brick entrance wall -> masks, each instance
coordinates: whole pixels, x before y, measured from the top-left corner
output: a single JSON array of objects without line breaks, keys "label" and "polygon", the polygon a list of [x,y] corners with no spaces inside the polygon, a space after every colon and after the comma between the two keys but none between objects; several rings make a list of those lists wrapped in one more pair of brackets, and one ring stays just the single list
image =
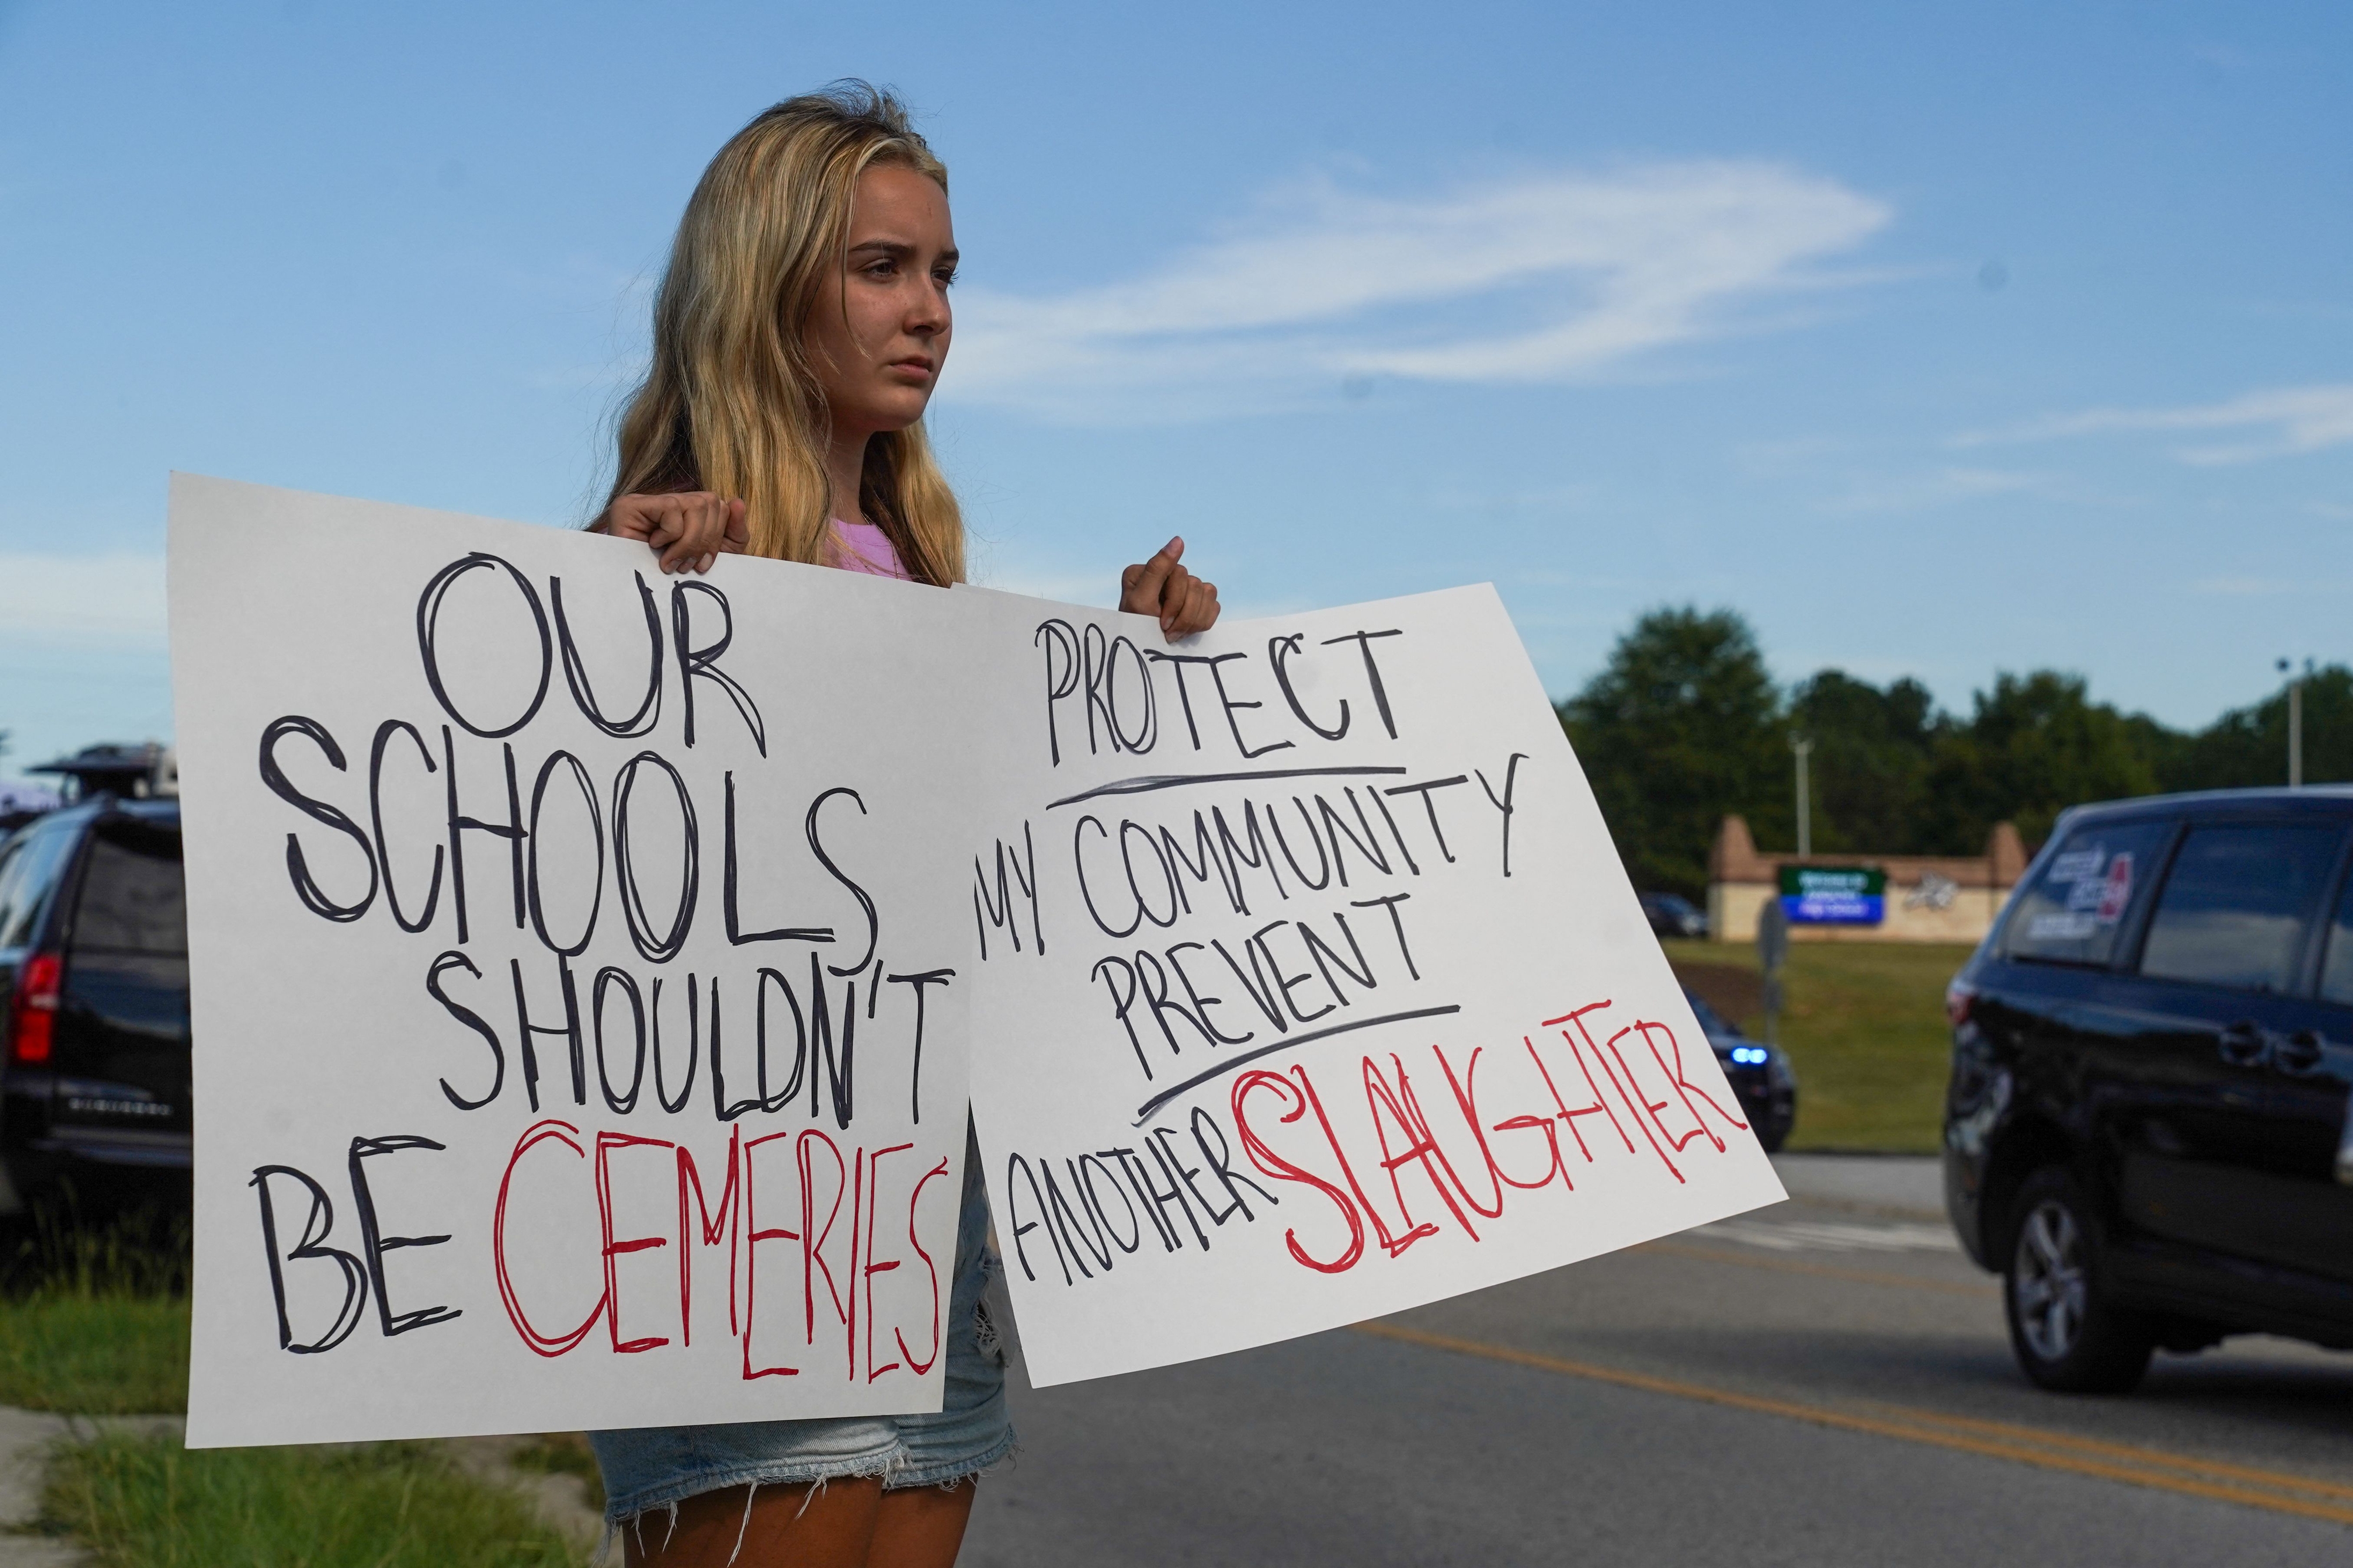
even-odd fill
[{"label": "brick entrance wall", "polygon": [[1796,941],[1973,942],[1980,941],[2028,864],[2024,847],[2011,823],[1997,824],[1982,857],[1922,857],[1864,855],[1769,855],[1757,852],[1744,818],[1732,815],[1722,819],[1710,856],[1707,910],[1712,939],[1725,942],[1754,942],[1759,914],[1767,900],[1778,896],[1779,870],[1786,866],[1867,867],[1886,873],[1885,920],[1879,926],[1796,926],[1790,933]]}]

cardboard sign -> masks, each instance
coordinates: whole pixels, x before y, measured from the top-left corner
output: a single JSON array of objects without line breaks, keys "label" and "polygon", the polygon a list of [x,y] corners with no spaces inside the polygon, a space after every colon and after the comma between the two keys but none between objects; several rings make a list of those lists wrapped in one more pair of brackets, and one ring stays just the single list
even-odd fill
[{"label": "cardboard sign", "polygon": [[976,800],[949,786],[976,739],[951,595],[818,568],[726,558],[706,577],[663,578],[640,543],[182,477],[174,479],[170,585],[191,936],[197,1260],[188,1441],[202,1447],[936,1410],[966,1135],[964,971],[973,935],[953,868],[977,829]]},{"label": "cardboard sign", "polygon": [[1776,1201],[1782,1194],[1643,920],[1585,782],[1500,604],[1484,587],[1227,626],[1171,647],[1149,619],[732,556],[705,577],[663,578],[638,543],[182,477],[174,480],[170,574],[193,970],[197,1259],[189,1440],[202,1447],[936,1410],[971,1088],[991,1205],[1034,1380],[1060,1383],[1252,1346],[1480,1288]]},{"label": "cardboard sign", "polygon": [[975,1105],[994,1217],[1032,1380],[1044,1384],[1134,1370],[1308,1333],[1546,1269],[1762,1205],[1784,1195],[1643,918],[1581,772],[1500,602],[1483,586],[1221,627],[1171,647],[1151,621],[995,595],[990,646],[1020,655],[1018,679],[983,658],[994,825],[970,860]]}]

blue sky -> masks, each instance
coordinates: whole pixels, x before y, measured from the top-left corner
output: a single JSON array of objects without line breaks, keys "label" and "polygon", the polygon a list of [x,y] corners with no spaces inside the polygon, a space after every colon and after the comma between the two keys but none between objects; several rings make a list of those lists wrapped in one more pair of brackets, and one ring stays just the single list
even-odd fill
[{"label": "blue sky", "polygon": [[8,5],[0,0],[0,724],[17,737],[0,775],[84,741],[169,734],[160,555],[170,468],[561,524],[591,510],[671,226],[710,153],[766,102],[850,73],[899,88],[951,166],[965,281],[934,427],[978,537],[977,575],[998,585],[1105,601],[1118,568],[1179,531],[1232,611],[1267,611],[1494,580],[1553,691],[1580,685],[1637,613],[1664,602],[1738,607],[1785,680],[1832,664],[1877,681],[1914,674],[1957,707],[2002,668],[2078,669],[2103,697],[2187,726],[2267,692],[2276,655],[2346,658],[2353,595],[2353,10],[2321,4],[963,6]]}]

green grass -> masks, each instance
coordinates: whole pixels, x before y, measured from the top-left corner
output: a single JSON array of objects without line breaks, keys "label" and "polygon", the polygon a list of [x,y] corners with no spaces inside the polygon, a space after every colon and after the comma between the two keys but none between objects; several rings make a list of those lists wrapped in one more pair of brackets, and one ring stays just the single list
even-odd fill
[{"label": "green grass", "polygon": [[47,1292],[0,1302],[0,1405],[82,1414],[184,1413],[187,1384],[189,1310],[186,1300],[113,1290],[83,1294]]},{"label": "green grass", "polygon": [[185,1220],[134,1213],[102,1224],[76,1224],[69,1215],[49,1214],[5,1260],[9,1289],[0,1296],[0,1405],[92,1415],[178,1413],[185,1410],[189,1332],[187,1233]]},{"label": "green grass", "polygon": [[[1938,1149],[1943,1101],[1949,1064],[1950,1033],[1943,1011],[1943,990],[1971,951],[1962,945],[1842,942],[1793,942],[1784,972],[1785,1002],[1779,1041],[1790,1053],[1800,1084],[1798,1118],[1788,1147],[1797,1150],[1927,1153]],[[1664,949],[1680,972],[1714,964],[1755,973],[1757,967],[1754,945],[1671,940]],[[1761,1038],[1763,1017],[1749,1010],[1734,1020]]]},{"label": "green grass", "polygon": [[517,1470],[576,1476],[584,1481],[586,1503],[601,1512],[607,1503],[600,1467],[585,1433],[554,1433],[535,1435],[508,1456],[508,1463]]},{"label": "green grass", "polygon": [[441,1450],[420,1445],[373,1445],[343,1448],[289,1447],[185,1451],[176,1438],[116,1435],[58,1449],[42,1498],[44,1528],[74,1536],[104,1568],[553,1568],[575,1562],[564,1539],[536,1521],[523,1498],[460,1473]]}]

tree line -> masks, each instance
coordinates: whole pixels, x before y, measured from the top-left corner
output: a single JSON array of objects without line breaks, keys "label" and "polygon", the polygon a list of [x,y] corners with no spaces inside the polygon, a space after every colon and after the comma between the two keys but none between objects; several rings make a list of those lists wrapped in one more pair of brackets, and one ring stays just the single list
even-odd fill
[{"label": "tree line", "polygon": [[[1651,610],[1620,639],[1603,669],[1556,709],[1638,887],[1702,896],[1709,846],[1724,815],[1745,816],[1761,848],[1789,849],[1796,842],[1791,737],[1810,738],[1811,838],[1816,853],[1980,855],[1994,824],[2010,819],[2031,847],[2042,842],[2060,811],[2077,803],[2165,792],[2285,784],[2288,705],[2285,689],[2191,732],[2092,700],[2084,677],[2052,669],[1999,673],[1965,715],[1939,710],[1926,687],[1906,677],[1882,687],[1828,668],[1784,689],[1772,679],[1752,629],[1736,611],[1687,607]],[[2303,693],[2304,778],[2308,784],[2353,780],[2353,669],[2333,663],[2306,679]]]}]

